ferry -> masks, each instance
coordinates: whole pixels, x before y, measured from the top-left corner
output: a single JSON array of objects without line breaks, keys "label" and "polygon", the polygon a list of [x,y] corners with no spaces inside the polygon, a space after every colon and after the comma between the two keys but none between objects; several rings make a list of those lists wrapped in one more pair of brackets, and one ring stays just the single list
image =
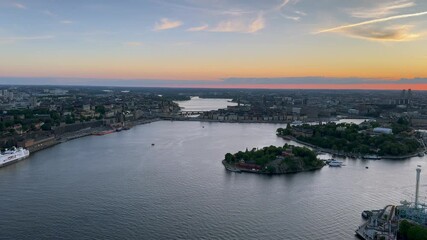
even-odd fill
[{"label": "ferry", "polygon": [[333,159],[331,159],[328,164],[329,164],[330,167],[340,167],[344,164],[342,163],[344,162]]},{"label": "ferry", "polygon": [[17,148],[13,147],[12,149],[7,149],[2,153],[0,153],[0,167],[2,167],[11,164],[29,157],[30,153],[29,150],[22,148],[23,147]]}]

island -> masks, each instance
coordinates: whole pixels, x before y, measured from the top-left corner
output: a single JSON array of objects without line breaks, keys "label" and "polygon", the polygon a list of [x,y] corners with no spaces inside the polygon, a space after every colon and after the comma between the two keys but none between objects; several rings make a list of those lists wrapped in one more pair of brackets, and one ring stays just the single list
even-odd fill
[{"label": "island", "polygon": [[391,159],[401,159],[424,154],[425,149],[424,144],[421,138],[417,137],[418,133],[409,127],[409,123],[402,119],[393,124],[388,128],[379,126],[377,122],[365,122],[359,125],[346,123],[339,124],[332,122],[324,124],[314,125],[305,124],[297,126],[293,126],[289,125],[285,128],[281,128],[277,129],[277,135],[289,140],[293,140],[297,142],[313,148],[318,151],[334,154],[339,156],[372,159],[388,158]]},{"label": "island", "polygon": [[284,174],[301,172],[306,171],[312,171],[320,169],[326,164],[323,161],[318,159],[315,152],[305,147],[300,147],[286,144],[282,147],[271,146],[260,149],[253,148],[252,150],[240,151],[234,154],[226,153],[225,158],[222,162],[226,169],[233,172],[246,172],[262,174]]}]

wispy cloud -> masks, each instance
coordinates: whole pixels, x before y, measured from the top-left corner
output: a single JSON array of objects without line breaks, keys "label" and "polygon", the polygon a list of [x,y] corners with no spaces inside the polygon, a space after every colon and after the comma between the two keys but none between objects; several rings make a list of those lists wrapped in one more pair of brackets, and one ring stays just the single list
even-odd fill
[{"label": "wispy cloud", "polygon": [[245,20],[240,18],[232,19],[220,22],[216,27],[209,29],[208,30],[208,31],[215,32],[228,32],[249,33],[255,33],[265,28],[265,21],[264,17],[262,13],[260,13],[256,19],[249,20]]},{"label": "wispy cloud", "polygon": [[272,10],[274,12],[279,12],[280,15],[286,19],[292,20],[294,21],[298,21],[303,17],[307,15],[305,12],[299,11],[284,11],[285,7],[290,4],[295,4],[299,2],[299,0],[283,0],[283,2]]},{"label": "wispy cloud", "polygon": [[24,4],[18,3],[13,3],[13,5],[15,8],[22,9],[26,9],[27,8]]},{"label": "wispy cloud", "polygon": [[16,37],[18,36],[8,37],[0,37],[0,43],[13,43],[21,41],[25,41],[40,40],[52,39],[55,37],[51,35],[45,35],[43,36],[22,36]]},{"label": "wispy cloud", "polygon": [[283,0],[282,3],[275,7],[275,10],[279,11],[283,9],[287,5],[292,1],[290,0]]},{"label": "wispy cloud", "polygon": [[359,18],[375,18],[373,19],[351,24],[346,24],[331,28],[320,30],[314,34],[335,32],[336,33],[340,33],[348,36],[370,40],[379,41],[411,41],[419,38],[422,34],[418,33],[411,33],[413,26],[398,24],[394,25],[386,24],[381,24],[388,22],[402,19],[418,17],[427,15],[427,11],[390,16],[391,14],[395,14],[398,10],[415,6],[415,2],[408,0],[398,0],[391,2],[381,2],[373,8],[367,9],[359,9],[350,11],[351,16]]},{"label": "wispy cloud", "polygon": [[247,14],[252,14],[256,11],[252,11],[236,10],[226,10],[224,11],[216,11],[215,13],[222,15],[241,16]]},{"label": "wispy cloud", "polygon": [[131,41],[129,42],[124,42],[123,45],[131,47],[136,47],[143,46],[144,44],[143,42],[135,41]]},{"label": "wispy cloud", "polygon": [[409,18],[422,16],[427,15],[427,11],[423,12],[415,13],[399,15],[388,17],[378,19],[370,20],[352,24],[343,25],[336,27],[321,30],[316,33],[338,32],[347,29],[373,24],[391,21],[393,20]]},{"label": "wispy cloud", "polygon": [[291,16],[284,14],[282,14],[280,15],[287,19],[295,21],[299,21],[301,18],[302,17],[296,16]]},{"label": "wispy cloud", "polygon": [[307,16],[307,13],[300,11],[294,11],[295,14],[302,16]]},{"label": "wispy cloud", "polygon": [[248,33],[254,33],[259,31],[265,28],[265,20],[263,14],[259,14],[258,18],[253,21],[250,26],[249,29]]},{"label": "wispy cloud", "polygon": [[367,9],[365,8],[361,8],[349,11],[351,15],[352,16],[358,18],[381,18],[389,16],[395,14],[397,14],[397,10],[401,9],[408,8],[415,6],[415,2],[407,0],[398,0],[400,1],[387,2],[381,3],[376,5],[375,7]]},{"label": "wispy cloud", "polygon": [[224,15],[239,16],[247,14],[252,14],[257,12],[254,10],[245,10],[236,8],[228,7],[223,8],[223,7],[218,6],[219,4],[220,6],[219,1],[212,1],[212,5],[205,6],[204,1],[176,1],[176,2],[160,0],[152,0],[152,1],[162,5],[174,8],[184,9],[194,11],[207,13],[217,15]]},{"label": "wispy cloud", "polygon": [[186,31],[192,32],[203,31],[207,30],[209,27],[209,25],[205,24],[205,25],[194,27],[188,28]]},{"label": "wispy cloud", "polygon": [[343,33],[353,37],[360,38],[377,41],[409,41],[417,39],[420,37],[420,34],[415,33],[411,33],[412,26],[401,25],[403,26],[394,26],[390,27],[382,28],[371,26],[365,26],[354,28],[346,29]]},{"label": "wispy cloud", "polygon": [[161,22],[157,22],[154,29],[155,31],[159,31],[171,29],[179,27],[183,25],[183,22],[182,22],[178,20],[174,21],[167,18],[164,18],[159,21]]}]

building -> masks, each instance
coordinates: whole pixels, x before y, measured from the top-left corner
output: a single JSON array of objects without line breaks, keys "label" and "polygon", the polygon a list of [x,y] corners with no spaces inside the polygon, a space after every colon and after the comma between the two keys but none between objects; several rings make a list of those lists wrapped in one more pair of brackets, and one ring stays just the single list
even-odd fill
[{"label": "building", "polygon": [[374,133],[381,134],[391,134],[393,133],[392,129],[388,128],[384,128],[378,127],[379,128],[374,128],[373,131]]}]

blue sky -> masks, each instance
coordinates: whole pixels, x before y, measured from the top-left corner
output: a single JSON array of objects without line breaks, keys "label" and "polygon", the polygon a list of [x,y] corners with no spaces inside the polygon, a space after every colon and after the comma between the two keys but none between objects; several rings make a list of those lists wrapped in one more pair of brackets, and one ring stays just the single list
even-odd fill
[{"label": "blue sky", "polygon": [[0,77],[26,77],[31,78],[50,77],[65,78],[191,80],[215,81],[228,78],[281,78],[315,76],[338,78],[354,78],[393,79],[423,77],[427,76],[427,40],[427,1],[413,0],[265,0],[127,0],[118,1],[104,0],[69,1],[58,0],[0,0]]}]

